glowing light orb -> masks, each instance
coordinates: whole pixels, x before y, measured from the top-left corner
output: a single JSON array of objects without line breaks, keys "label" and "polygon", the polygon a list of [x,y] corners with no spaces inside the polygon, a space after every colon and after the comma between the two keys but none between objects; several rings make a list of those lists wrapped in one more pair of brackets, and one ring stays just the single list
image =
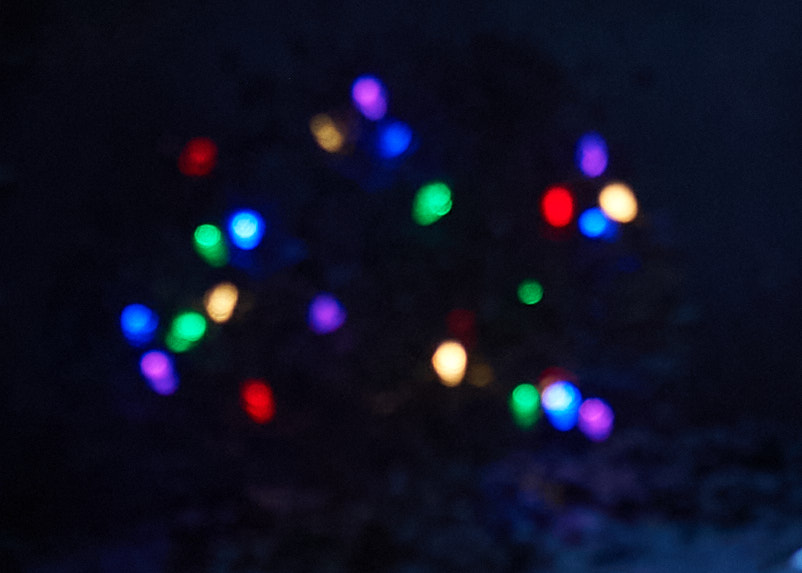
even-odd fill
[{"label": "glowing light orb", "polygon": [[253,379],[245,381],[242,385],[240,395],[243,409],[250,418],[255,422],[259,424],[263,424],[268,422],[274,418],[276,408],[275,401],[272,389],[262,380]]},{"label": "glowing light orb", "polygon": [[196,228],[193,237],[195,250],[201,258],[205,260],[210,266],[218,268],[227,265],[229,257],[228,249],[224,241],[222,232],[217,226],[210,224],[202,224]]},{"label": "glowing light orb", "polygon": [[374,77],[370,76],[361,76],[355,80],[352,86],[351,94],[354,105],[365,118],[373,121],[377,121],[383,118],[387,110],[387,95],[386,90],[381,81]]},{"label": "glowing light orb", "polygon": [[549,225],[559,228],[569,225],[574,215],[574,200],[573,196],[569,190],[562,187],[552,187],[545,192],[541,199],[541,212],[545,220]]},{"label": "glowing light orb", "polygon": [[121,313],[120,320],[123,333],[127,340],[132,344],[138,346],[146,344],[152,340],[158,325],[158,316],[149,308],[140,304],[132,304],[125,307]]},{"label": "glowing light orb", "polygon": [[184,175],[190,177],[202,177],[210,174],[216,165],[217,161],[217,146],[211,139],[203,137],[198,137],[187,142],[179,156],[178,163],[179,171]]},{"label": "glowing light orb", "polygon": [[330,153],[335,153],[339,152],[344,148],[347,137],[347,133],[343,126],[333,120],[328,114],[318,114],[311,118],[309,126],[312,134],[316,142],[320,148]]},{"label": "glowing light orb", "polygon": [[531,279],[527,279],[520,283],[517,289],[517,295],[520,302],[526,305],[532,305],[536,304],[542,300],[544,292],[542,285],[538,281]]},{"label": "glowing light orb", "polygon": [[413,133],[410,127],[406,124],[400,121],[393,121],[383,125],[379,129],[377,139],[377,151],[380,156],[386,159],[391,159],[399,156],[407,151],[412,141]]},{"label": "glowing light orb", "polygon": [[578,426],[580,430],[584,434],[590,439],[598,442],[603,441],[609,437],[613,427],[614,416],[612,408],[603,400],[596,398],[585,399],[579,408],[578,415]]},{"label": "glowing light orb", "polygon": [[617,230],[617,224],[606,216],[602,210],[597,207],[586,209],[578,219],[579,231],[585,236],[592,239],[611,239],[615,237]]},{"label": "glowing light orb", "polygon": [[557,381],[548,386],[542,393],[542,407],[552,425],[557,429],[561,431],[567,431],[574,427],[577,422],[578,412],[581,402],[581,395],[578,389],[572,384],[566,381]]},{"label": "glowing light orb", "polygon": [[233,214],[229,222],[228,228],[231,241],[239,248],[245,250],[251,250],[258,246],[264,236],[266,228],[265,222],[260,214],[251,210],[242,210]]},{"label": "glowing light orb", "polygon": [[465,376],[467,364],[467,354],[463,345],[456,341],[450,340],[441,343],[436,350],[431,360],[433,366],[436,373],[440,379],[443,385],[450,387],[458,386]]},{"label": "glowing light orb", "polygon": [[599,194],[598,200],[599,205],[606,216],[612,220],[621,223],[627,223],[633,221],[638,213],[638,203],[633,191],[630,187],[622,183],[611,183],[604,187]]},{"label": "glowing light orb", "polygon": [[140,360],[140,371],[147,381],[152,390],[158,394],[163,395],[168,395],[172,394],[177,390],[178,384],[178,379],[174,371],[173,362],[170,356],[166,352],[154,350],[145,353]]},{"label": "glowing light orb", "polygon": [[802,571],[802,548],[794,552],[789,560],[789,567],[794,571]]},{"label": "glowing light orb", "polygon": [[452,207],[452,194],[450,189],[445,183],[439,182],[431,182],[421,187],[417,192],[413,200],[412,213],[413,220],[418,224],[422,226],[427,226],[436,222],[444,216],[449,213]]},{"label": "glowing light orb", "polygon": [[327,334],[338,330],[344,323],[346,319],[346,314],[345,310],[339,301],[331,294],[324,293],[316,296],[310,303],[308,313],[308,323],[311,330],[317,334]]},{"label": "glowing light orb", "polygon": [[207,325],[205,318],[199,313],[192,311],[179,313],[172,321],[171,326],[166,338],[165,343],[170,350],[177,353],[185,352],[197,344],[203,337],[206,331]]},{"label": "glowing light orb", "polygon": [[476,313],[472,310],[457,308],[450,311],[446,318],[446,323],[449,334],[461,342],[467,348],[475,347],[477,338]]},{"label": "glowing light orb", "polygon": [[588,177],[597,177],[605,171],[608,163],[608,151],[606,141],[597,133],[587,133],[580,138],[577,145],[576,155],[576,159],[579,169]]},{"label": "glowing light orb", "polygon": [[215,286],[207,291],[204,297],[204,305],[207,313],[212,321],[219,323],[227,322],[231,317],[238,301],[238,290],[236,286],[229,282],[224,282]]},{"label": "glowing light orb", "polygon": [[524,429],[531,428],[537,421],[539,417],[540,396],[537,390],[532,384],[526,383],[522,383],[515,387],[510,396],[509,405],[514,421],[518,426]]}]

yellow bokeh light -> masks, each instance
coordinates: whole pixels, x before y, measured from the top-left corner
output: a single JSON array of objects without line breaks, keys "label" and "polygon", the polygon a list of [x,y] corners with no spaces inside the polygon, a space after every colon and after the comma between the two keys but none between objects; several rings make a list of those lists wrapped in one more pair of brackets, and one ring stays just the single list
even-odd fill
[{"label": "yellow bokeh light", "polygon": [[451,387],[459,385],[463,379],[465,375],[467,363],[467,354],[463,345],[456,341],[450,340],[444,342],[439,345],[432,358],[432,364],[443,385]]},{"label": "yellow bokeh light", "polygon": [[622,183],[612,183],[605,186],[599,194],[598,202],[601,209],[608,218],[614,221],[622,223],[628,223],[634,220],[638,213],[638,204],[634,193],[630,187]]},{"label": "yellow bokeh light", "polygon": [[482,388],[489,385],[494,379],[494,373],[492,368],[489,364],[483,363],[475,363],[470,366],[467,371],[467,381],[474,386]]},{"label": "yellow bokeh light", "polygon": [[335,153],[342,150],[346,141],[346,137],[343,127],[336,122],[328,114],[317,114],[310,121],[310,130],[318,145],[324,150],[331,153]]},{"label": "yellow bokeh light", "polygon": [[223,282],[208,290],[204,298],[205,309],[211,320],[217,323],[224,323],[230,319],[238,300],[239,295],[237,287],[231,283],[227,282]]}]

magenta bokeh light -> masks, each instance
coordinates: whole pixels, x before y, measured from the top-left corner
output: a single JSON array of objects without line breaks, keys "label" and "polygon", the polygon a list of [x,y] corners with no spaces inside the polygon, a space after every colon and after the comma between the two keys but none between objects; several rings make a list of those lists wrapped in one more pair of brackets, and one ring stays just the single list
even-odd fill
[{"label": "magenta bokeh light", "polygon": [[346,317],[346,313],[340,302],[333,296],[329,294],[320,294],[313,299],[309,306],[308,321],[310,327],[312,331],[318,334],[325,334],[336,331],[344,324]]},{"label": "magenta bokeh light", "polygon": [[140,361],[140,371],[147,381],[152,390],[161,395],[168,395],[172,394],[177,390],[178,384],[178,380],[175,374],[172,360],[168,354],[162,351],[154,351],[145,352]]},{"label": "magenta bokeh light", "polygon": [[596,398],[591,398],[584,401],[579,409],[578,426],[580,430],[590,439],[597,442],[603,441],[609,437],[613,427],[614,415],[612,409],[607,403],[600,399]]},{"label": "magenta bokeh light", "polygon": [[355,81],[352,87],[352,99],[354,104],[363,116],[368,119],[373,121],[377,121],[383,118],[387,111],[387,96],[386,91],[382,83],[377,78],[370,76],[362,76]]},{"label": "magenta bokeh light", "polygon": [[597,177],[605,171],[608,161],[608,149],[605,141],[598,133],[587,133],[580,138],[577,145],[576,157],[577,163],[581,171],[588,177]]}]

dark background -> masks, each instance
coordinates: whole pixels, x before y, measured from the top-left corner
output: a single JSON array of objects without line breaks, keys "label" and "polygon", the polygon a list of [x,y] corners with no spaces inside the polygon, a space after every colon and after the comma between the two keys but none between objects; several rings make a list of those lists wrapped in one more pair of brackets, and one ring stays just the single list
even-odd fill
[{"label": "dark background", "polygon": [[[2,2],[0,10],[0,204],[3,233],[0,291],[5,363],[0,405],[3,422],[5,511],[10,530],[32,534],[73,524],[94,495],[80,492],[85,473],[75,467],[83,447],[93,451],[91,472],[107,472],[110,480],[132,475],[121,460],[147,456],[153,443],[139,433],[201,426],[199,419],[214,409],[201,391],[181,407],[183,419],[129,387],[139,383],[118,330],[118,309],[150,287],[173,293],[201,284],[191,265],[181,267],[180,234],[215,208],[215,190],[237,185],[237,171],[263,162],[286,207],[321,181],[320,169],[307,167],[313,148],[306,128],[309,116],[344,102],[350,81],[365,70],[375,71],[397,88],[398,109],[422,121],[428,99],[449,92],[442,85],[468,86],[482,45],[487,45],[488,70],[499,53],[501,74],[525,74],[527,62],[536,62],[550,95],[538,103],[554,109],[548,129],[594,127],[607,137],[619,173],[632,184],[651,219],[650,232],[675,255],[671,262],[684,279],[669,321],[682,322],[683,350],[667,368],[676,367],[675,383],[661,382],[658,395],[681,423],[702,425],[756,418],[797,428],[800,405],[800,251],[802,108],[799,81],[802,70],[802,11],[795,3],[697,2],[617,2],[604,4],[578,1],[554,3],[509,2],[487,4],[409,2],[349,3],[179,2]],[[174,171],[174,157],[183,142],[201,133],[221,144],[221,177],[208,187],[188,187]],[[317,219],[307,210],[289,217],[313,236]],[[454,139],[456,131],[421,128],[431,141]],[[95,475],[93,486],[136,492],[134,484],[111,484]],[[500,105],[516,114],[515,81]],[[89,521],[101,530],[107,526],[108,514],[97,508]],[[467,169],[447,148],[443,153],[453,170]],[[151,501],[153,512],[162,511],[174,493]],[[223,425],[225,440],[250,429]],[[118,512],[141,506],[133,493]],[[205,449],[179,440],[176,450]],[[209,422],[209,440],[223,430]],[[185,491],[205,491],[199,483],[185,486]],[[298,436],[285,429],[288,444]],[[463,87],[451,93],[459,102]],[[531,77],[519,85],[538,85]]]}]

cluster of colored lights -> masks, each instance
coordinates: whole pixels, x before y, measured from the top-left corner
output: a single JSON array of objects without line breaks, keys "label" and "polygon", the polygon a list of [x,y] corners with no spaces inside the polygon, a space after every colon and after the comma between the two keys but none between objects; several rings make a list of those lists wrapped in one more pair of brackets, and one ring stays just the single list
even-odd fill
[{"label": "cluster of colored lights", "polygon": [[[164,348],[153,348],[161,323],[155,311],[141,304],[131,304],[119,316],[123,335],[135,347],[151,347],[140,356],[139,369],[150,388],[159,395],[169,396],[178,390],[179,382],[173,355],[194,350],[210,330],[234,319],[241,292],[233,282],[224,281],[207,289],[196,309],[183,310],[172,315],[160,339]],[[314,140],[323,151],[344,156],[360,146],[369,149],[367,156],[383,165],[398,165],[394,160],[408,154],[416,135],[405,122],[388,117],[389,91],[379,78],[365,75],[356,79],[351,88],[351,102],[358,115],[345,113],[319,113],[310,119],[309,128]],[[583,399],[574,377],[565,371],[553,369],[541,376],[537,385],[524,381],[509,393],[509,408],[515,425],[529,430],[543,417],[558,431],[568,431],[575,427],[593,441],[604,441],[612,431],[614,416],[609,404],[598,398]],[[543,221],[552,229],[570,232],[574,225],[586,239],[616,240],[620,226],[636,220],[639,206],[633,190],[620,182],[608,182],[600,187],[595,204],[579,212],[586,203],[571,184],[550,185],[540,197],[539,206]],[[489,363],[469,355],[478,344],[476,312],[468,309],[454,309],[446,319],[450,339],[439,344],[431,357],[431,365],[441,384],[452,389],[464,381],[481,388],[491,385],[496,377]],[[222,270],[241,251],[252,251],[258,248],[271,229],[263,216],[251,208],[234,211],[225,222],[205,222],[194,229],[193,249],[208,265]],[[415,191],[410,208],[412,220],[421,227],[429,227],[451,212],[453,205],[452,189],[444,181],[421,179],[424,183]],[[309,330],[317,335],[328,335],[342,328],[348,315],[342,303],[332,293],[320,293],[309,302],[306,319]],[[239,386],[242,410],[256,423],[265,424],[275,417],[276,403],[272,388],[264,379],[250,378]],[[178,159],[178,170],[189,178],[209,176],[218,164],[218,147],[209,138],[195,138],[186,143]],[[599,133],[587,133],[577,141],[575,164],[586,178],[596,180],[604,175],[608,166],[608,147]],[[522,279],[515,292],[520,303],[531,308],[544,300],[544,285],[534,277]]]}]

